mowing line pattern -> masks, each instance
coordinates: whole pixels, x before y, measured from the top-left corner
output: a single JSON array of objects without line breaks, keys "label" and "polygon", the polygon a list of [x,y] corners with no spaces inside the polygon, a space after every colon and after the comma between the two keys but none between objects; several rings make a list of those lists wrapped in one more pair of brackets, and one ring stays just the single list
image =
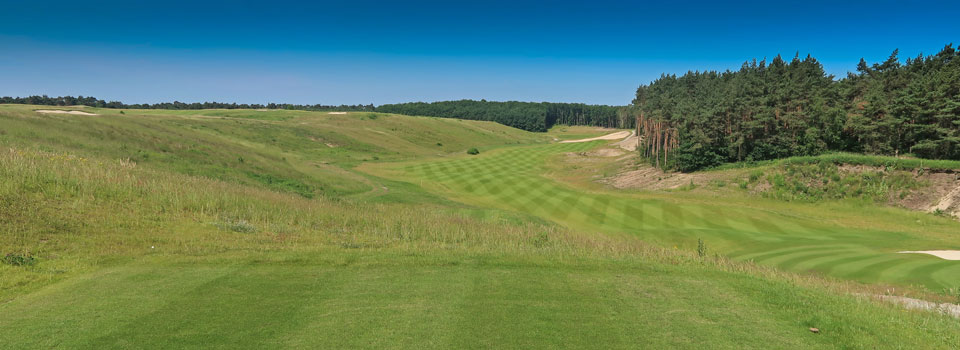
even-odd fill
[{"label": "mowing line pattern", "polygon": [[611,192],[589,192],[547,178],[542,175],[548,157],[565,152],[583,152],[601,145],[604,141],[524,146],[492,151],[472,157],[404,163],[400,169],[409,176],[420,179],[426,188],[444,192],[470,204],[487,206],[527,213],[579,229],[632,234],[666,245],[686,248],[695,246],[697,239],[704,239],[712,250],[740,260],[749,260],[794,271],[815,271],[839,277],[871,282],[922,284],[935,290],[960,286],[960,262],[945,261],[932,257],[910,254],[898,254],[887,246],[890,242],[903,239],[904,234],[900,232],[869,231],[838,227],[775,212],[715,203],[689,203]]}]

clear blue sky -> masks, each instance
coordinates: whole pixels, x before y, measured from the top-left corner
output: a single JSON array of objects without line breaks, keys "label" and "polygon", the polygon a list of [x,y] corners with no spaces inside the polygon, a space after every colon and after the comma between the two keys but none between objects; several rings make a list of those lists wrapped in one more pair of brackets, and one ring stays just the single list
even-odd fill
[{"label": "clear blue sky", "polygon": [[708,1],[639,2],[591,1],[409,1],[389,3],[363,0],[302,2],[277,0],[266,2],[224,1],[167,1],[144,4],[138,1],[0,1],[0,96],[83,95],[133,103],[179,101],[269,102],[343,104],[469,99],[576,102],[622,105],[630,102],[637,86],[664,74],[690,71],[735,69],[751,58],[813,54],[833,75],[844,76],[864,56],[870,63],[885,59],[897,47],[902,57],[937,53],[946,43],[960,43],[960,2],[847,1],[757,2],[719,3]]}]

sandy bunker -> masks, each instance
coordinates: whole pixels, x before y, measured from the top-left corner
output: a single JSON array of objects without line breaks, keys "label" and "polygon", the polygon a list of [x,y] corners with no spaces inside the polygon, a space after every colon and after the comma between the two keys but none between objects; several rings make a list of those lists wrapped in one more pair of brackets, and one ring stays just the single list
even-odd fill
[{"label": "sandy bunker", "polygon": [[898,253],[906,253],[927,254],[931,255],[947,260],[960,260],[960,250],[930,250],[926,251],[902,251]]},{"label": "sandy bunker", "polygon": [[86,115],[90,116],[97,115],[97,114],[80,111],[72,110],[36,110],[34,111],[38,113],[49,114],[61,114],[82,115]]}]

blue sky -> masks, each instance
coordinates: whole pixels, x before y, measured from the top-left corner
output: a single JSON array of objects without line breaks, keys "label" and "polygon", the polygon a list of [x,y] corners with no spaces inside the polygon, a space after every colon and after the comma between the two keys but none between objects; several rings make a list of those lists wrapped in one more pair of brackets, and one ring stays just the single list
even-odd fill
[{"label": "blue sky", "polygon": [[861,56],[871,62],[883,60],[897,47],[903,57],[937,53],[946,44],[960,41],[960,3],[889,1],[720,2],[681,1],[657,3],[602,1],[427,1],[381,2],[364,0],[301,2],[277,0],[268,2],[222,1],[167,1],[148,4],[136,1],[0,1],[0,96],[83,95],[134,103],[169,101],[202,101],[355,104],[472,99],[575,102],[622,105],[630,102],[637,86],[654,80],[662,73],[734,69],[752,58],[813,54],[833,74],[840,76],[853,69]]}]

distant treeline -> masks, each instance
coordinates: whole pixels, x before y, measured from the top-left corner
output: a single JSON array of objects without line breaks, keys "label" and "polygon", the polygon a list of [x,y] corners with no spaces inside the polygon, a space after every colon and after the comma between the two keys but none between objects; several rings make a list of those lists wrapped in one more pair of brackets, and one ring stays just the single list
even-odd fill
[{"label": "distant treeline", "polygon": [[161,109],[180,110],[203,109],[277,109],[302,110],[371,111],[410,115],[492,121],[529,131],[545,131],[556,124],[601,126],[606,127],[633,128],[636,119],[624,108],[604,105],[591,105],[575,103],[523,102],[498,102],[466,100],[427,103],[419,102],[383,105],[378,107],[371,105],[334,105],[264,104],[246,104],[211,102],[187,103],[177,101],[151,104],[127,104],[116,101],[109,102],[92,97],[72,96],[51,97],[45,95],[24,97],[0,97],[0,104],[25,104],[59,106],[76,106],[81,105],[102,108],[129,109]]},{"label": "distant treeline", "polygon": [[0,104],[24,104],[58,106],[85,106],[101,108],[130,109],[158,109],[181,110],[212,109],[276,109],[299,110],[323,110],[346,111],[372,111],[376,108],[372,104],[366,105],[321,105],[279,104],[275,103],[263,104],[246,104],[211,102],[193,103],[187,103],[176,101],[151,104],[127,104],[116,101],[108,102],[94,97],[74,96],[49,97],[45,95],[41,96],[17,97],[0,97]]},{"label": "distant treeline", "polygon": [[491,121],[529,131],[545,131],[556,124],[579,125],[587,125],[609,127],[632,128],[636,119],[620,107],[601,105],[590,105],[575,103],[525,102],[510,101],[506,102],[460,100],[428,103],[420,102],[393,104],[378,106],[376,110],[381,112],[411,115]]},{"label": "distant treeline", "polygon": [[796,57],[788,62],[778,56],[770,61],[747,62],[737,71],[689,72],[681,76],[665,75],[650,84],[639,87],[631,108],[635,115],[642,115],[653,136],[647,140],[678,141],[674,147],[653,146],[656,158],[664,155],[669,167],[681,170],[695,170],[735,161],[757,161],[794,156],[815,155],[830,151],[842,151],[889,155],[911,154],[919,157],[937,159],[960,159],[960,51],[949,45],[935,55],[909,58],[901,65],[896,50],[886,61],[868,65],[862,58],[855,72],[840,80],[826,74],[821,64],[812,57]]}]

